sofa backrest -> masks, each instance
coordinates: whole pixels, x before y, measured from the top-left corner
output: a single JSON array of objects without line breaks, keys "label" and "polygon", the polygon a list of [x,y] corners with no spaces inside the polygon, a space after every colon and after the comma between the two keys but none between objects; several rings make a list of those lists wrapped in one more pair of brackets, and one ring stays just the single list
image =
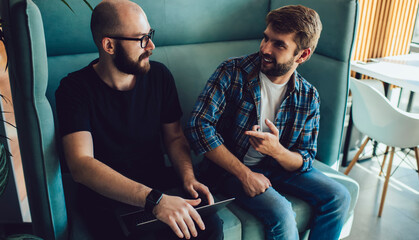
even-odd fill
[{"label": "sofa backrest", "polygon": [[[269,8],[270,0],[215,0],[211,1],[181,0],[174,1],[134,0],[143,8],[146,13],[151,26],[156,32],[154,40],[156,47],[150,59],[164,63],[172,72],[176,81],[184,113],[183,122],[186,120],[198,95],[208,78],[220,62],[232,56],[238,56],[258,51],[259,42],[265,27],[265,17]],[[58,1],[54,4],[49,1],[33,0],[40,9],[44,23],[46,47],[47,51],[49,72],[47,96],[54,110],[55,108],[54,93],[61,79],[70,72],[81,68],[97,57],[97,49],[92,40],[89,23],[91,12],[89,8],[77,0],[67,1],[74,12],[70,11],[67,6]],[[93,7],[101,0],[89,0]]]},{"label": "sofa backrest", "polygon": [[[331,2],[331,0],[270,0],[230,0],[198,1],[194,0],[164,1],[137,1],[145,10],[152,28],[156,29],[155,41],[156,48],[151,59],[162,62],[171,70],[175,78],[184,114],[182,121],[184,123],[188,117],[197,97],[210,75],[221,62],[230,57],[243,55],[258,51],[262,33],[265,28],[265,16],[272,9],[291,4],[301,4],[315,9],[320,15],[323,25],[323,30],[317,49],[310,60],[298,68],[299,72],[320,91],[321,103],[321,115],[317,159],[329,165],[335,164],[339,157],[348,89],[349,64],[356,25],[357,0],[340,0]],[[82,68],[97,56],[97,50],[92,40],[89,25],[91,11],[87,6],[76,1],[68,1],[74,12],[70,11],[63,3],[53,4],[48,1],[35,0],[41,11],[44,22],[48,60],[49,74],[47,97],[55,110],[54,93],[61,79],[69,72]],[[94,7],[100,1],[90,1]]]},{"label": "sofa backrest", "polygon": [[[321,122],[317,159],[330,165],[337,161],[341,140],[348,88],[349,62],[356,24],[357,0],[219,0],[135,0],[145,11],[151,25],[156,31],[155,40],[156,48],[151,58],[165,64],[171,71],[175,79],[184,113],[183,122],[187,119],[198,95],[211,74],[222,61],[230,57],[252,53],[258,51],[262,33],[265,28],[265,17],[269,10],[288,4],[301,4],[311,7],[319,12],[324,28],[317,50],[310,60],[299,68],[300,73],[316,86],[321,96]],[[98,56],[89,28],[91,11],[81,0],[66,0],[73,11],[59,0],[1,0],[2,18],[6,21],[4,27],[6,32],[7,50],[9,57],[9,72],[11,81],[17,128],[28,194],[35,234],[47,239],[67,239],[68,229],[62,186],[59,156],[57,149],[54,118],[55,106],[54,93],[61,79],[70,72],[80,69]],[[101,0],[87,0],[92,6],[96,6]]]}]

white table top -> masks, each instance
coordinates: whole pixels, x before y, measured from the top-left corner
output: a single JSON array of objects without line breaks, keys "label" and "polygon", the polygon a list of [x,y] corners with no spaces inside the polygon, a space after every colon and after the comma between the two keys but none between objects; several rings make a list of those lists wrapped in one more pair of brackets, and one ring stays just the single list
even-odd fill
[{"label": "white table top", "polygon": [[419,92],[419,53],[413,53],[411,54],[396,56],[374,59],[373,58],[374,62],[368,62],[368,63],[356,61],[351,62],[351,70],[363,74],[367,75],[385,82],[405,88],[411,91]]}]

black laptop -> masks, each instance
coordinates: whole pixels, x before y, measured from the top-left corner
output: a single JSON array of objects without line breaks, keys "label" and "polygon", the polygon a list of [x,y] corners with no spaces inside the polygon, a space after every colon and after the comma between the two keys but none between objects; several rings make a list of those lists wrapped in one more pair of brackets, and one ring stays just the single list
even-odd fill
[{"label": "black laptop", "polygon": [[[150,231],[154,231],[165,228],[169,228],[166,224],[156,219],[154,215],[146,211],[142,208],[136,207],[131,207],[127,208],[121,208],[116,210],[116,216],[121,227],[125,235],[128,236],[135,232]],[[219,210],[223,208],[234,200],[236,198],[223,198],[225,199],[218,200],[212,205],[207,204],[203,201],[204,203],[199,205],[195,208],[200,215],[204,216],[215,213]],[[167,194],[185,197],[184,192],[180,193],[178,190],[176,194],[174,194],[173,191]]]}]

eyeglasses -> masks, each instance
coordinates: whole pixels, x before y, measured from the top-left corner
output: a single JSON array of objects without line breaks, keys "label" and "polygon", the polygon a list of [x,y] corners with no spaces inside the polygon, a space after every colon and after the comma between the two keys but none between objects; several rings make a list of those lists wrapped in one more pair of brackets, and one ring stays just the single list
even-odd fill
[{"label": "eyeglasses", "polygon": [[152,40],[154,36],[155,31],[154,29],[150,29],[150,32],[146,35],[145,35],[140,38],[120,37],[122,36],[108,36],[109,38],[119,40],[135,41],[139,41],[142,49],[143,48],[147,47],[149,40]]}]

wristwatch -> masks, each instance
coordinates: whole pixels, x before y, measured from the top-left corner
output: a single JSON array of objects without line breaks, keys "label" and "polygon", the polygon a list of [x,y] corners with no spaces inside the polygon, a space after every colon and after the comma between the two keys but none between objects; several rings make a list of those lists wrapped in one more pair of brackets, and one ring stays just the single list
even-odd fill
[{"label": "wristwatch", "polygon": [[163,193],[155,189],[154,189],[146,196],[145,210],[149,212],[152,212],[155,206],[158,205],[161,200],[163,196]]}]

